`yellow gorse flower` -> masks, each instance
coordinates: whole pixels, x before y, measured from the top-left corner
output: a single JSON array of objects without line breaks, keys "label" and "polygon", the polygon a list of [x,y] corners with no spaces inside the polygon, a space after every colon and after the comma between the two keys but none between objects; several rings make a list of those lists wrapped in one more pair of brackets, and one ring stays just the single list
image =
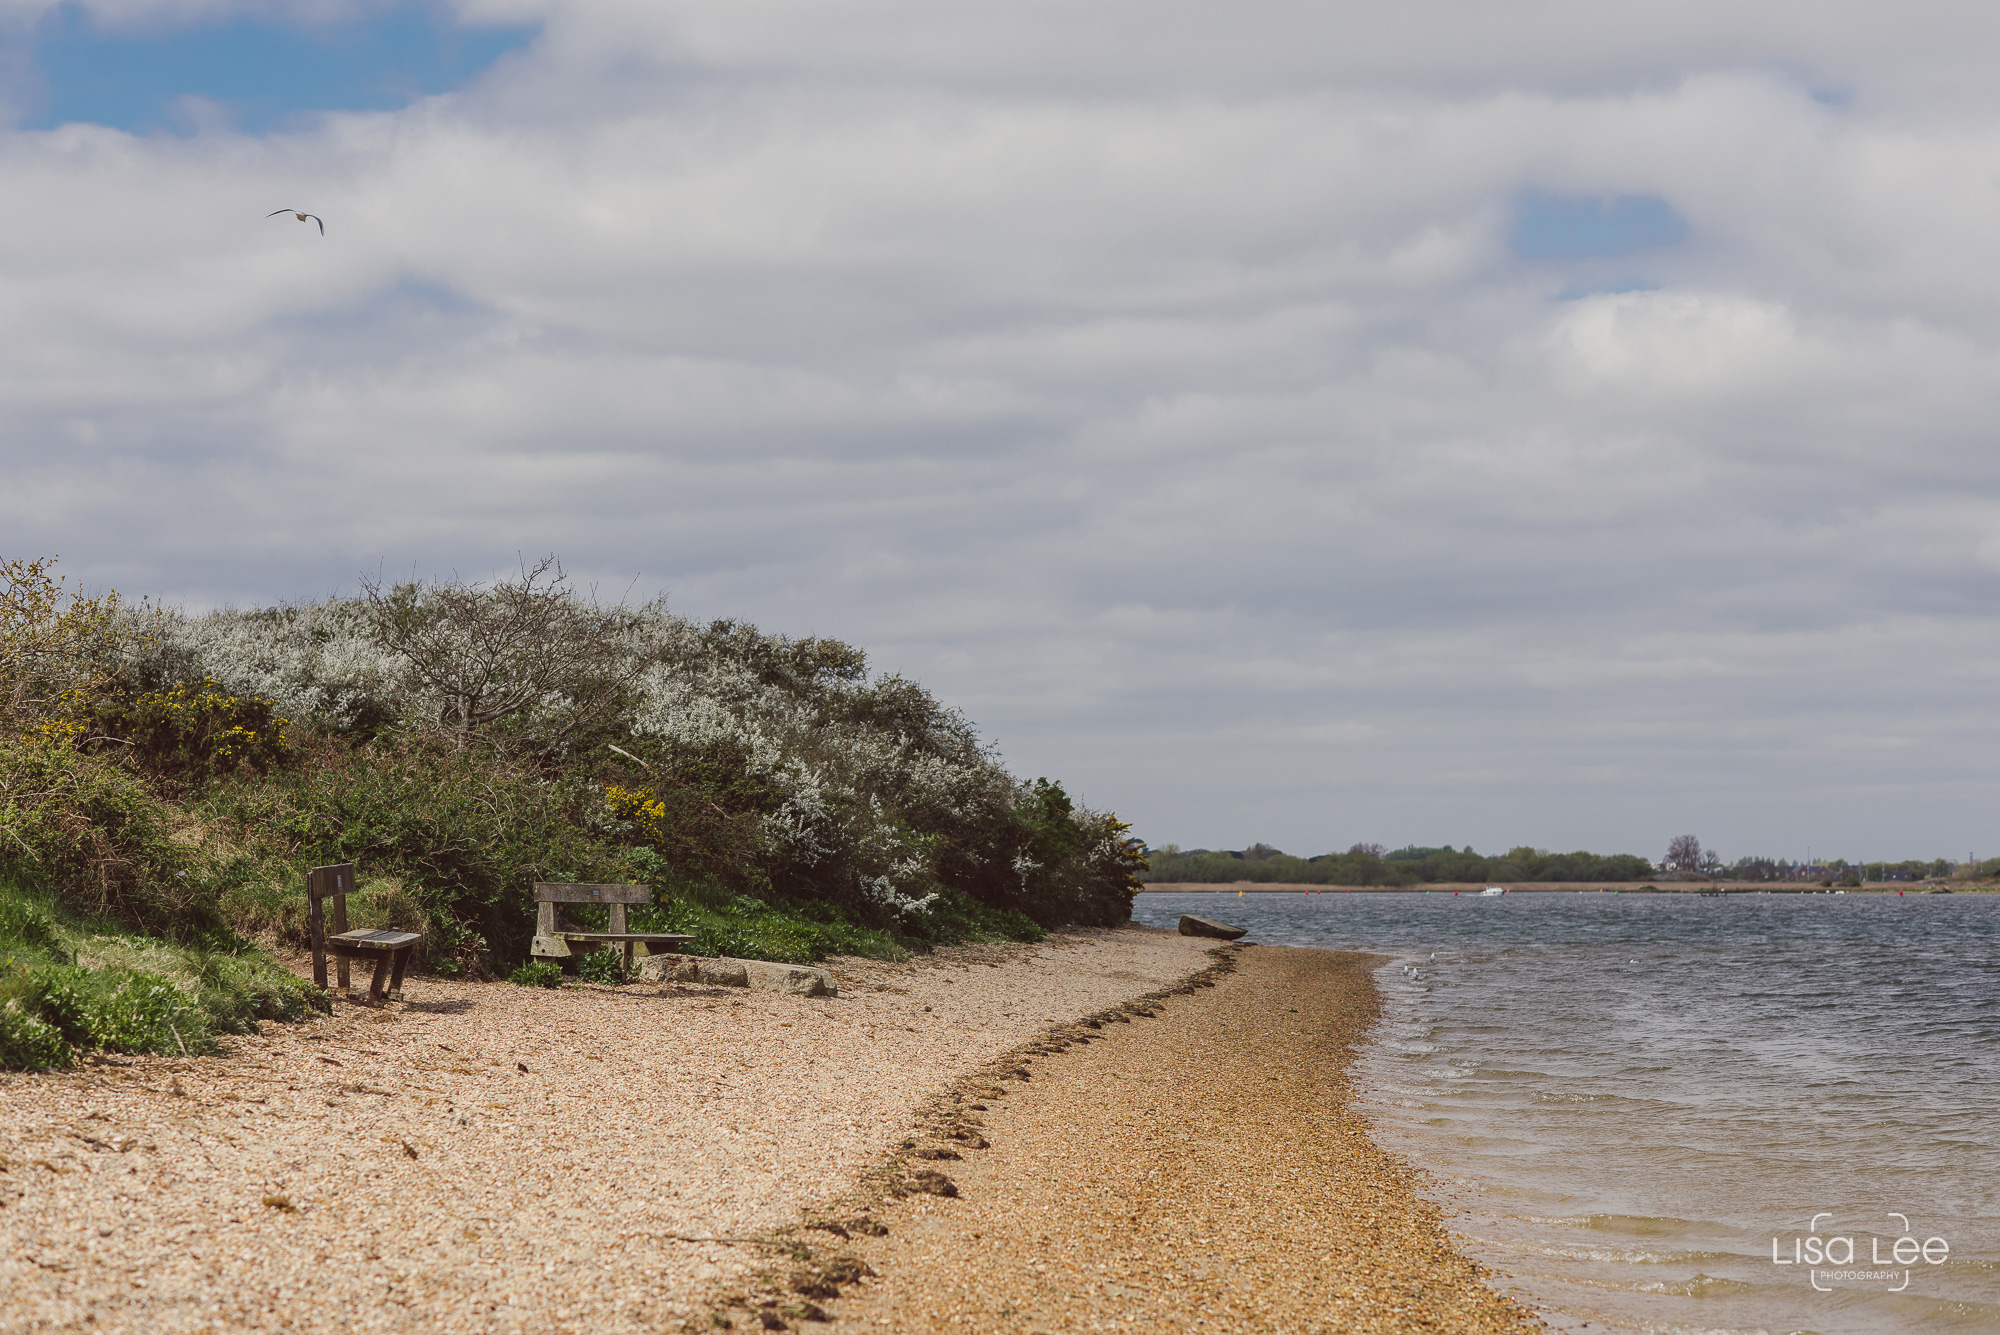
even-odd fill
[{"label": "yellow gorse flower", "polygon": [[606,790],[606,798],[613,816],[632,825],[652,844],[664,840],[666,833],[666,807],[651,793],[642,789],[630,789],[613,784]]}]

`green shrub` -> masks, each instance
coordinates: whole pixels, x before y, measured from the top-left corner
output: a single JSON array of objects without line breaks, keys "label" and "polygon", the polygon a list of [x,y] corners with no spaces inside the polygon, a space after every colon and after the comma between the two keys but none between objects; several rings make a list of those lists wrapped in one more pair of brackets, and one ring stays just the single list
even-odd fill
[{"label": "green shrub", "polygon": [[582,957],[578,966],[578,977],[584,981],[603,984],[621,985],[632,980],[625,967],[622,952],[615,949],[604,949],[590,952]]},{"label": "green shrub", "polygon": [[70,1046],[81,1048],[92,1047],[92,1002],[79,978],[85,971],[68,967],[54,966],[34,969],[26,973],[10,1001],[18,1000],[24,1009],[55,1029]]},{"label": "green shrub", "polygon": [[25,951],[43,955],[60,962],[71,962],[71,953],[61,934],[54,914],[46,904],[18,894],[0,894],[0,949],[8,952]]},{"label": "green shrub", "polygon": [[[178,1055],[215,1052],[217,1033],[255,1033],[259,1020],[297,1020],[311,1011],[331,1009],[326,994],[253,948],[212,949],[174,944],[119,931],[115,924],[79,919],[48,898],[0,881],[0,1003],[13,1015],[0,1038],[0,1069],[44,1069],[67,1064],[70,1049]],[[48,1035],[63,1048],[60,1062],[52,1059]]]},{"label": "green shrub", "polygon": [[515,969],[508,975],[508,981],[513,984],[554,989],[560,987],[563,981],[563,972],[559,964],[545,960],[534,960]]},{"label": "green shrub", "polygon": [[66,1068],[71,1062],[71,1049],[58,1030],[27,1011],[18,1001],[11,999],[0,1005],[0,1069],[32,1071],[46,1071]]},{"label": "green shrub", "polygon": [[0,862],[0,875],[39,884],[71,911],[94,918],[111,919],[147,933],[187,941],[226,939],[229,935],[199,856],[172,836],[184,817],[131,773],[102,758],[81,753],[63,740],[0,740]]},{"label": "green shrub", "polygon": [[[238,785],[212,795],[209,809],[254,839],[282,831],[295,867],[352,861],[370,877],[371,889],[349,901],[352,919],[368,913],[424,936],[425,967],[437,976],[484,975],[500,960],[525,956],[535,927],[534,884],[539,881],[623,881],[630,871],[620,849],[590,828],[603,800],[595,786],[579,779],[551,781],[516,770],[494,754],[391,739],[348,750],[327,751],[306,771],[281,773],[255,785]],[[305,893],[269,885],[239,893],[265,920],[285,920],[289,893],[302,905]]]},{"label": "green shrub", "polygon": [[1018,911],[991,907],[963,893],[945,891],[921,915],[926,936],[940,945],[979,941],[1004,940],[1033,943],[1046,939],[1047,929],[1027,914]]},{"label": "green shrub", "polygon": [[259,1021],[295,1022],[314,1012],[331,1012],[331,1002],[326,992],[309,981],[281,968],[259,952],[186,952],[181,973],[195,982],[197,999],[218,1033],[256,1034]]},{"label": "green shrub", "polygon": [[207,1055],[218,1051],[209,1017],[194,1000],[165,978],[135,971],[113,970],[99,972],[92,980],[96,994],[88,1016],[91,1045],[113,1053]]},{"label": "green shrub", "polygon": [[213,678],[177,683],[160,690],[108,690],[91,697],[81,709],[90,734],[125,743],[124,757],[154,776],[170,779],[199,780],[247,768],[261,772],[290,758],[289,721],[281,717],[272,701],[258,696],[232,693]]},{"label": "green shrub", "polygon": [[67,1065],[69,1048],[131,1054],[204,1055],[218,1051],[211,1017],[198,1001],[166,977],[127,969],[97,970],[62,965],[45,965],[14,972],[0,981],[6,1013],[23,1018],[11,1028],[12,1055],[0,1062],[15,1069],[51,1069],[45,1050],[51,1034],[66,1054],[52,1065]]}]

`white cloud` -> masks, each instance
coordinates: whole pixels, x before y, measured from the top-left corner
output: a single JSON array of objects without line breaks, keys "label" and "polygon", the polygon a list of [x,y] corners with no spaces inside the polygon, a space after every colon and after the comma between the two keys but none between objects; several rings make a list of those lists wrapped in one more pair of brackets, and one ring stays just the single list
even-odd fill
[{"label": "white cloud", "polygon": [[[202,603],[322,593],[378,566],[483,574],[549,548],[616,590],[637,570],[690,611],[851,638],[968,707],[1023,770],[1067,776],[1157,840],[1321,850],[1364,840],[1655,848],[1683,827],[1728,850],[1927,854],[1974,841],[1996,794],[1984,775],[2000,510],[1993,435],[2000,109],[1969,71],[1996,20],[1973,6],[1857,7],[1589,6],[1215,7],[508,3],[468,15],[549,22],[546,40],[472,89],[394,114],[338,115],[292,135],[139,137],[83,126],[0,137],[0,382],[6,551],[55,551],[91,578]],[[1507,249],[1513,202],[1526,191],[1664,198],[1692,227],[1684,245],[1615,260],[1525,262]],[[261,215],[282,204],[322,213],[328,233]]]}]

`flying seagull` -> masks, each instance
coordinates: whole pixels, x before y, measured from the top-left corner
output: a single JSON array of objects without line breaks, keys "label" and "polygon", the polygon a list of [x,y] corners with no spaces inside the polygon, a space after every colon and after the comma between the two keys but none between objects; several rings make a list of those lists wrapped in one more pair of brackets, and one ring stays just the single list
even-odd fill
[{"label": "flying seagull", "polygon": [[286,208],[282,208],[266,215],[268,217],[277,216],[287,213],[293,213],[298,221],[303,222],[310,219],[318,224],[321,234],[324,235],[324,223],[318,216]]}]

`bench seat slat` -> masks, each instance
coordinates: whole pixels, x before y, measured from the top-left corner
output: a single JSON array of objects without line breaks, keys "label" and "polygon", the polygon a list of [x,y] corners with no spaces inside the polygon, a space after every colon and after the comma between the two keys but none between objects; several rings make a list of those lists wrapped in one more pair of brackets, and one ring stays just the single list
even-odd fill
[{"label": "bench seat slat", "polygon": [[370,950],[389,950],[417,942],[422,938],[417,933],[380,929],[358,929],[353,931],[329,935],[326,939],[329,946],[341,945]]},{"label": "bench seat slat", "polygon": [[679,943],[696,939],[691,935],[660,933],[622,933],[571,931],[561,931],[551,934],[567,940],[588,941],[618,941]]}]

